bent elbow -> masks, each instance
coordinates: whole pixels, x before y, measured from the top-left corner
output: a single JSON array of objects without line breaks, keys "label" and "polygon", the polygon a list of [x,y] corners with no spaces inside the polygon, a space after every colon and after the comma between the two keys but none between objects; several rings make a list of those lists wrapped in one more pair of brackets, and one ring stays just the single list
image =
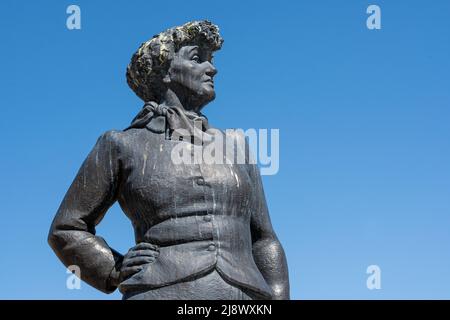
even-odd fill
[{"label": "bent elbow", "polygon": [[49,230],[48,236],[47,237],[47,241],[49,245],[58,256],[58,254],[67,245],[68,239],[67,230],[66,230],[59,225],[59,224],[55,221],[54,220]]},{"label": "bent elbow", "polygon": [[61,241],[58,231],[55,227],[53,223],[52,226],[51,226],[47,237],[47,241],[50,247],[56,252],[59,247],[59,245]]}]

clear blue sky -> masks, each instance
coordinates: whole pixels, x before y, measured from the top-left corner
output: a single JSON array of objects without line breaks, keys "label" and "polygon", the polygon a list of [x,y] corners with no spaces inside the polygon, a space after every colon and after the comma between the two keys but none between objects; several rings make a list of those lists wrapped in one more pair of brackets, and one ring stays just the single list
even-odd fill
[{"label": "clear blue sky", "polygon": [[[204,110],[213,125],[222,128],[280,128],[280,170],[277,175],[263,177],[273,224],[286,251],[289,266],[292,299],[336,299],[450,298],[450,1],[222,1],[146,1],[2,1],[0,5],[1,65],[0,87],[1,169],[0,298],[49,299],[120,299],[120,294],[105,295],[83,283],[81,290],[66,290],[66,270],[46,244],[49,225],[66,191],[84,158],[104,130],[125,128],[143,105],[127,86],[124,75],[126,65],[139,44],[162,30],[191,20],[207,18],[220,26],[225,42],[215,61],[219,72],[216,78],[217,99]],[[132,228],[118,206],[113,206],[97,230],[113,248],[125,252],[133,243]],[[382,9],[382,30],[371,31],[366,28],[366,7],[377,3]],[[71,4],[80,5],[82,13],[82,30],[69,31],[66,27],[66,7]],[[380,265],[382,290],[366,289],[366,267],[373,264]]]}]

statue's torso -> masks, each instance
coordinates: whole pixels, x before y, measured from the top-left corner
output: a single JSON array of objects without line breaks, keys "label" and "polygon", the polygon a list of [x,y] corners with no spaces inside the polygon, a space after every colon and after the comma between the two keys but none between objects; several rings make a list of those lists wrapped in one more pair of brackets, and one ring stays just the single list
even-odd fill
[{"label": "statue's torso", "polygon": [[252,213],[262,195],[256,193],[249,172],[249,164],[207,164],[203,163],[189,164],[175,164],[171,159],[173,148],[181,145],[189,152],[194,152],[194,147],[191,143],[165,139],[164,134],[156,134],[146,129],[132,129],[121,133],[118,154],[120,162],[120,179],[117,197],[122,209],[131,220],[134,227],[137,242],[149,242],[160,246],[160,256],[156,261],[121,285],[121,290],[126,291],[145,284],[155,287],[178,282],[195,274],[215,268],[228,280],[266,295],[271,292],[253,261],[250,221]]}]

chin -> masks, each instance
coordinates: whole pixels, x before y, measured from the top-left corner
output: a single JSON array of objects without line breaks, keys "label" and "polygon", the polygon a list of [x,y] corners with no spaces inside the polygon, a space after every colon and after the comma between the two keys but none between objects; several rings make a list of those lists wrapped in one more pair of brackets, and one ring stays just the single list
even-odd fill
[{"label": "chin", "polygon": [[199,104],[198,102],[198,105],[199,106],[198,110],[202,110],[207,104],[214,100],[214,98],[210,98],[210,99],[205,100],[207,99],[202,100]]},{"label": "chin", "polygon": [[209,101],[213,101],[215,99],[216,95],[215,91],[214,90],[208,95]]},{"label": "chin", "polygon": [[206,104],[214,100],[216,96],[215,91],[210,89],[209,90],[205,90],[200,96],[200,100],[204,102],[204,104]]},{"label": "chin", "polygon": [[208,103],[214,100],[216,96],[214,91],[209,97],[208,95],[207,103]]},{"label": "chin", "polygon": [[192,92],[192,99],[191,101],[201,109],[202,108],[210,102],[214,100],[216,96],[215,91],[214,89],[210,88],[202,88],[198,91],[194,92]]}]

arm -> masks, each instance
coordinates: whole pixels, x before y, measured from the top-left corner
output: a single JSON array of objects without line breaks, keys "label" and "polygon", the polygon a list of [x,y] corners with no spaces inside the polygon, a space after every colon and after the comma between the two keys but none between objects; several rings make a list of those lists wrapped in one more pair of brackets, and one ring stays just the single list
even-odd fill
[{"label": "arm", "polygon": [[253,212],[251,220],[251,229],[253,248],[253,255],[256,264],[266,281],[273,291],[273,298],[278,300],[281,299],[289,299],[289,284],[287,263],[284,251],[272,227],[265,198],[261,177],[257,165],[251,165],[250,175],[254,184],[254,190],[256,198],[256,206]]},{"label": "arm", "polygon": [[59,258],[66,266],[77,265],[81,272],[81,279],[96,288],[106,293],[114,292],[118,284],[120,263],[122,259],[121,255],[109,247],[103,238],[95,235],[95,227],[102,219],[108,209],[116,200],[119,172],[119,163],[117,153],[116,133],[110,131],[101,136],[83,164],[63,200],[57,212],[50,229],[48,237],[48,242]]}]

